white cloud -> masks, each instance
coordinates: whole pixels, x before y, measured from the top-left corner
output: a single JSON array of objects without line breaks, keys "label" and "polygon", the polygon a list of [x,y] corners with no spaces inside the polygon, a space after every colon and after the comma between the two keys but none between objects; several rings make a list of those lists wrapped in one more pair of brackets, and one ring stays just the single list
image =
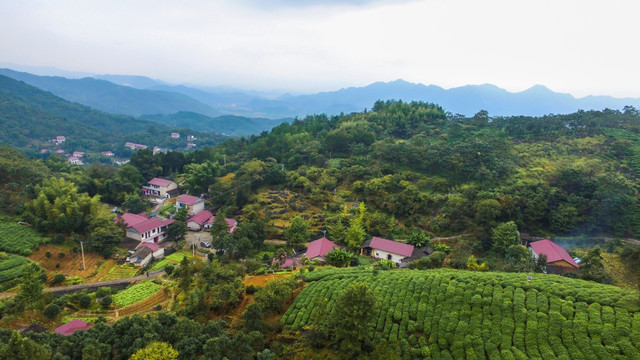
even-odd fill
[{"label": "white cloud", "polygon": [[633,17],[640,7],[633,1],[569,1],[447,0],[404,1],[360,0],[327,2],[318,0],[265,2],[256,0],[228,1],[174,1],[166,0],[118,1],[0,1],[0,61],[99,73],[139,74],[169,81],[211,85],[227,85],[263,89],[274,88],[310,92],[398,79],[450,87],[481,83],[492,83],[510,90],[522,90],[535,84],[544,84],[552,89],[577,95],[598,94],[640,97],[640,72],[634,70],[640,56],[633,42],[640,27]]}]

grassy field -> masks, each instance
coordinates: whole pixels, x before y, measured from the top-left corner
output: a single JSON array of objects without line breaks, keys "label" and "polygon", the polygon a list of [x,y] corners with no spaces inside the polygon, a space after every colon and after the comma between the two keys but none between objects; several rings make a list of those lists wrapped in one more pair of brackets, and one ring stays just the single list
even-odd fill
[{"label": "grassy field", "polygon": [[183,257],[192,257],[192,252],[182,250],[184,251],[179,251],[165,257],[156,263],[151,267],[150,271],[154,271],[162,269],[169,264],[176,264],[182,261]]},{"label": "grassy field", "polygon": [[533,274],[529,282],[525,273],[483,273],[449,270],[402,270],[373,272],[369,270],[347,269],[343,270],[319,270],[305,275],[308,284],[281,318],[281,325],[294,332],[310,325],[313,297],[323,296],[329,299],[329,310],[338,293],[354,282],[364,282],[377,295],[379,306],[374,313],[374,320],[371,326],[375,343],[386,340],[403,359],[437,358],[442,359],[529,359],[594,359],[637,358],[640,353],[640,306],[637,292],[616,287],[551,275]]},{"label": "grassy field", "polygon": [[30,255],[33,249],[44,241],[40,234],[36,231],[29,227],[12,222],[0,222],[0,251],[26,256]]}]

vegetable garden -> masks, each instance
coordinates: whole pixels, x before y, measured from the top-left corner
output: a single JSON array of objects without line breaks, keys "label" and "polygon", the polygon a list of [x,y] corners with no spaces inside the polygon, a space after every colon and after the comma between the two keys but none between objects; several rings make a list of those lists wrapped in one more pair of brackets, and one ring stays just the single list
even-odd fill
[{"label": "vegetable garden", "polygon": [[0,292],[15,285],[15,281],[14,280],[22,276],[22,265],[30,262],[28,259],[21,256],[0,252]]},{"label": "vegetable garden", "polygon": [[294,331],[310,326],[313,300],[318,295],[326,297],[330,307],[342,290],[354,282],[366,283],[376,295],[380,306],[376,309],[373,324],[375,343],[386,341],[405,359],[591,359],[640,358],[640,311],[637,292],[616,287],[552,275],[534,274],[530,282],[523,273],[483,273],[449,270],[408,270],[375,272],[360,269],[326,270],[306,274],[305,280],[311,282],[299,295],[281,318],[281,326]]},{"label": "vegetable garden", "polygon": [[38,232],[28,227],[12,223],[4,222],[0,222],[0,251],[2,251],[27,256],[31,254],[31,250],[42,242],[42,238]]},{"label": "vegetable garden", "polygon": [[161,286],[154,283],[150,281],[145,281],[132,286],[120,292],[113,296],[113,302],[116,307],[125,307],[134,304],[143,300],[151,296],[159,290],[161,289]]}]

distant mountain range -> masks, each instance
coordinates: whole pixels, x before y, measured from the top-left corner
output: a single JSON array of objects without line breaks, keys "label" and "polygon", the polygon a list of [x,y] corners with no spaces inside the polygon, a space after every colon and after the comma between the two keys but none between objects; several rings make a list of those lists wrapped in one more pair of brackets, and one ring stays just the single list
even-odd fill
[{"label": "distant mountain range", "polygon": [[[77,79],[49,76],[39,76],[7,69],[0,69],[0,74],[14,78],[48,91],[68,100],[112,113],[141,116],[165,123],[189,123],[192,128],[213,131],[209,126],[216,123],[213,119],[221,114],[237,115],[243,118],[226,117],[226,121],[237,121],[235,125],[228,129],[229,133],[239,134],[257,133],[289,118],[322,113],[331,115],[361,111],[372,107],[375,101],[393,99],[407,101],[421,101],[435,103],[443,107],[446,111],[471,116],[481,110],[487,110],[490,116],[512,116],[516,115],[535,116],[570,113],[580,110],[622,109],[626,104],[640,108],[640,98],[616,98],[608,96],[591,96],[576,98],[569,94],[557,93],[539,84],[522,92],[511,93],[494,85],[470,85],[448,89],[433,85],[416,84],[401,80],[374,83],[367,86],[346,88],[335,91],[304,95],[291,95],[269,96],[263,93],[230,88],[205,88],[171,84],[141,76],[113,75],[98,75]],[[281,119],[269,123],[266,119]]]}]

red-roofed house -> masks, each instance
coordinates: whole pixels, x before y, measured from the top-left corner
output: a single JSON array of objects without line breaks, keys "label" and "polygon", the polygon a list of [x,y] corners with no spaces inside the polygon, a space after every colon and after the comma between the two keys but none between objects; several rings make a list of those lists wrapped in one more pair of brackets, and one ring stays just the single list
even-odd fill
[{"label": "red-roofed house", "polygon": [[[198,213],[187,220],[187,229],[194,231],[199,231],[203,229],[209,229],[212,225],[215,220],[215,216],[212,215],[210,211],[205,210]],[[237,220],[229,218],[225,218],[228,228],[228,233],[232,234],[237,226]]]},{"label": "red-roofed house", "polygon": [[177,200],[175,205],[177,210],[183,207],[188,207],[189,214],[194,215],[204,210],[204,200],[200,198],[193,196],[184,194],[180,196]]},{"label": "red-roofed house", "polygon": [[[296,267],[300,267],[302,264],[300,260],[301,259],[289,258],[285,258],[283,262],[279,267],[280,268],[292,267],[292,268]],[[278,258],[274,258],[273,260],[272,258],[272,264],[274,264],[278,262]]]},{"label": "red-roofed house", "polygon": [[74,151],[73,154],[73,156],[75,156],[79,158],[86,156],[85,155],[85,153],[80,151]]},{"label": "red-roofed house", "polygon": [[115,154],[111,151],[103,151],[100,153],[104,156],[109,157],[113,157],[114,155]]},{"label": "red-roofed house", "polygon": [[155,217],[147,219],[144,214],[138,214],[124,213],[121,218],[126,224],[126,236],[132,239],[144,242],[150,242],[157,243],[166,239],[166,231],[168,226],[174,221],[173,219],[165,220],[160,220],[159,218]]},{"label": "red-roofed house", "polygon": [[54,330],[54,332],[65,336],[73,334],[75,331],[80,330],[85,330],[89,329],[88,323],[84,321],[76,319],[74,319],[62,325]]},{"label": "red-roofed house", "polygon": [[331,241],[324,237],[319,239],[318,239],[309,243],[308,248],[306,252],[306,257],[311,260],[316,260],[325,261],[325,256],[327,253],[335,248],[340,247]]},{"label": "red-roofed house", "polygon": [[173,194],[177,194],[177,184],[173,181],[165,179],[159,178],[154,178],[149,181],[147,185],[142,188],[143,193],[148,196],[153,196],[166,198],[170,198]]},{"label": "red-roofed house", "polygon": [[547,259],[547,272],[555,274],[563,274],[567,272],[578,272],[579,266],[567,252],[563,248],[547,239],[536,241],[529,244],[534,258],[536,259],[541,255],[546,255]]},{"label": "red-roofed house", "polygon": [[40,152],[44,154],[44,153],[48,153],[49,150],[47,149],[41,149]]},{"label": "red-roofed house", "polygon": [[371,256],[375,258],[391,260],[397,264],[401,263],[403,259],[411,257],[415,246],[377,237],[373,237],[372,239],[364,242],[361,248],[361,254]]},{"label": "red-roofed house", "polygon": [[51,140],[51,141],[57,145],[59,145],[65,142],[66,139],[65,136],[56,136],[56,138]]},{"label": "red-roofed house", "polygon": [[172,132],[171,134],[171,138],[176,138],[174,139],[180,138],[180,134],[176,132]]},{"label": "red-roofed house", "polygon": [[70,156],[68,159],[67,163],[69,164],[78,165],[83,165],[83,163],[78,157],[74,156]]}]

